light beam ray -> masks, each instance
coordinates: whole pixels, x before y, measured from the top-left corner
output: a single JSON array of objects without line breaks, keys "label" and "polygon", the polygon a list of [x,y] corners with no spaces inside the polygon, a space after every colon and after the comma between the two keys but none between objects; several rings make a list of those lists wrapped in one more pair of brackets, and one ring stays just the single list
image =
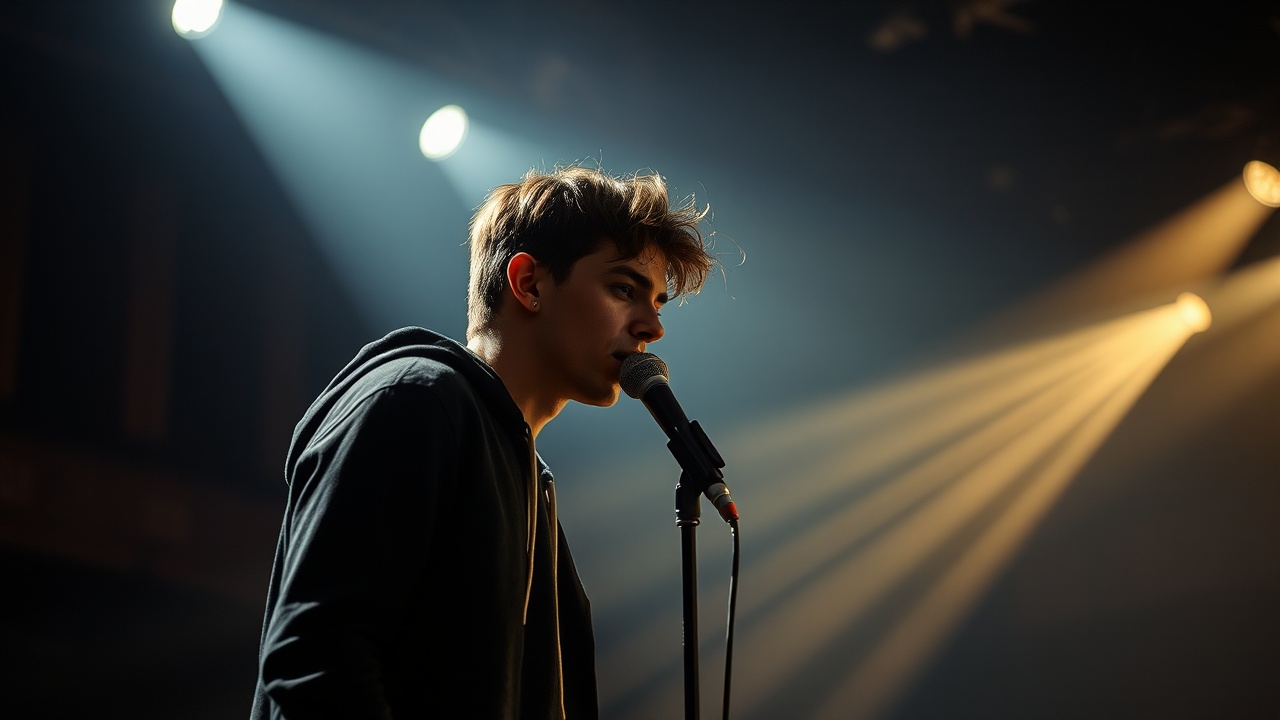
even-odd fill
[{"label": "light beam ray", "polygon": [[916,675],[957,624],[972,609],[983,592],[1009,561],[1075,476],[1117,426],[1183,343],[1179,342],[1154,355],[1069,434],[1061,449],[1030,477],[1009,507],[987,528],[955,564],[903,616],[868,655],[866,660],[828,697],[816,717],[823,719],[877,716]]},{"label": "light beam ray", "polygon": [[1124,334],[1128,327],[1142,321],[1135,315],[1127,315],[1040,340],[986,353],[943,368],[908,377],[882,386],[840,397],[821,406],[770,419],[753,429],[740,430],[734,446],[737,457],[745,458],[744,464],[754,463],[759,459],[812,446],[825,447],[849,434],[905,417],[917,418],[919,413],[958,396],[968,397],[971,389],[1000,382],[1027,368],[1035,367],[1078,349],[1090,347],[1106,337]]},{"label": "light beam ray", "polygon": [[[976,457],[1001,443],[1007,430],[1016,428],[1032,409],[1014,410],[1022,403],[1029,402],[1046,389],[1052,389],[1114,354],[1116,347],[1125,341],[1122,334],[1085,333],[1095,339],[1092,344],[1072,349],[1072,354],[1053,359],[1036,354],[1043,363],[1012,375],[1005,371],[990,379],[990,384],[966,388],[965,394],[886,423],[876,423],[873,427],[847,431],[841,442],[847,449],[823,452],[823,459],[804,470],[804,492],[791,494],[759,510],[755,521],[766,530],[842,490],[847,490],[880,473],[932,450],[938,452],[939,462],[957,463],[966,457]],[[1137,315],[1119,323],[1107,323],[1105,330],[1123,332],[1124,326],[1149,321]],[[753,457],[754,453],[743,448],[747,467],[770,467],[767,459]],[[910,395],[910,379],[893,385]],[[924,379],[929,384],[945,379],[946,374]],[[968,438],[960,437],[965,430],[977,427]],[[856,414],[860,408],[855,400],[849,411]],[[778,455],[790,459],[794,454]]]},{"label": "light beam ray", "polygon": [[832,517],[817,524],[786,544],[764,556],[756,572],[763,581],[757,583],[758,589],[743,597],[742,612],[748,614],[772,602],[784,593],[803,586],[802,580],[827,564],[832,558],[846,554],[956,479],[962,469],[980,467],[984,459],[1008,446],[1009,439],[1042,421],[1093,383],[1091,376],[1099,367],[1081,368],[1074,376],[1034,398],[964,440],[946,448],[884,484],[874,492],[854,502]]},{"label": "light beam ray", "polygon": [[[745,633],[741,647],[748,654],[766,651],[772,666],[767,673],[758,664],[744,667],[741,702],[748,706],[762,705],[788,681],[787,669],[794,671],[822,650],[831,637],[844,631],[913,571],[998,494],[1057,439],[1047,432],[1026,433],[1008,442],[998,452],[958,477],[943,475],[946,488],[937,497],[885,531],[883,536],[810,582],[807,587],[792,594],[778,610],[752,624],[752,631]],[[1096,393],[1076,392],[1069,405],[1071,419],[1077,419],[1097,406]],[[1133,369],[1119,365],[1108,374],[1122,377]]]},{"label": "light beam ray", "polygon": [[440,308],[441,321],[460,314],[467,264],[460,231],[443,233],[433,228],[464,227],[468,207],[450,189],[432,163],[424,161],[415,144],[425,98],[454,96],[455,90],[376,53],[290,23],[240,3],[228,4],[217,33],[191,44],[236,112],[319,248],[365,318],[374,327],[423,324],[422,308]]}]

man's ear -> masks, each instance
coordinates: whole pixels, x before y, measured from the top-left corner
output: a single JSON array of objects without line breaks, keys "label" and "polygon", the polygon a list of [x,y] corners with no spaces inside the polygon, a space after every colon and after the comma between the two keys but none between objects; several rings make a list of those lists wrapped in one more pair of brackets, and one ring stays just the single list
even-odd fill
[{"label": "man's ear", "polygon": [[527,253],[521,252],[512,257],[508,262],[506,270],[509,289],[515,300],[530,312],[538,312],[540,305],[539,286],[548,274],[546,267],[538,263],[534,257]]}]

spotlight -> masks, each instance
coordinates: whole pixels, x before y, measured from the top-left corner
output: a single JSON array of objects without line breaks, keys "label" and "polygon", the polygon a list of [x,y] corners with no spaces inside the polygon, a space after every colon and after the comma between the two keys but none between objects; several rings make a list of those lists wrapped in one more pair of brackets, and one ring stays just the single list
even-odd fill
[{"label": "spotlight", "polygon": [[213,31],[219,21],[223,7],[223,0],[176,0],[173,6],[171,18],[172,24],[177,33],[187,39],[195,39],[206,35]]},{"label": "spotlight", "polygon": [[1212,322],[1212,315],[1206,302],[1198,295],[1188,292],[1182,292],[1176,299],[1176,304],[1180,317],[1188,328],[1194,333],[1202,332],[1208,329]]},{"label": "spotlight", "polygon": [[458,105],[446,105],[433,113],[426,121],[422,127],[419,138],[419,148],[426,158],[438,161],[450,156],[462,143],[467,133],[468,119],[466,112]]},{"label": "spotlight", "polygon": [[1256,200],[1264,205],[1271,207],[1280,207],[1280,171],[1275,167],[1263,161],[1255,160],[1246,164],[1243,171],[1243,179],[1247,189]]}]

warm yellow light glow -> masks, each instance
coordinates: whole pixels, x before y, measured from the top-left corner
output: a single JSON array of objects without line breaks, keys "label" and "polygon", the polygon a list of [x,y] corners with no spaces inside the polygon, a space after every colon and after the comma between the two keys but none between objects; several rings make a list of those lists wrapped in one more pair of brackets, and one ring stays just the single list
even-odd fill
[{"label": "warm yellow light glow", "polygon": [[1188,292],[1183,292],[1176,298],[1176,303],[1180,316],[1190,330],[1194,333],[1203,332],[1211,326],[1212,320],[1212,315],[1206,302],[1198,295]]},{"label": "warm yellow light glow", "polygon": [[[739,600],[743,652],[769,661],[738,666],[737,704],[764,708],[783,696],[809,662],[839,656],[845,677],[820,691],[826,698],[816,717],[874,717],[903,692],[1014,554],[1042,516],[1190,334],[1176,303],[1168,304],[877,387],[772,423],[774,434],[748,432],[728,444],[746,470],[734,478],[748,495],[754,478],[802,475],[806,493],[777,493],[761,504],[752,526],[762,533],[792,528],[750,563],[753,582]],[[608,702],[647,695],[632,717],[660,716],[664,707],[679,706],[679,683],[654,683],[675,663],[672,646],[654,639],[679,619],[674,609],[652,618],[600,659],[605,666],[628,668],[627,681],[611,690]],[[642,573],[661,569],[638,561]],[[704,627],[704,642],[715,640]]]},{"label": "warm yellow light glow", "polygon": [[1040,457],[1040,462],[1028,467],[1012,502],[998,514],[962,555],[909,608],[865,659],[827,699],[816,718],[875,717],[931,656],[951,630],[970,609],[1075,476],[1164,367],[1181,343],[1165,343],[1160,352],[1141,358],[1128,371],[1113,375],[1119,384],[1105,382],[1086,391],[1095,401],[1092,408],[1078,417],[1060,416],[1016,439],[1013,444],[1056,438],[1058,449]]},{"label": "warm yellow light glow", "polygon": [[1269,207],[1280,207],[1280,170],[1265,162],[1255,160],[1246,164],[1243,171],[1243,177],[1246,188],[1257,201]]},{"label": "warm yellow light glow", "polygon": [[176,32],[185,38],[192,39],[202,37],[212,32],[221,16],[223,5],[223,0],[176,0],[172,8],[171,21]]},{"label": "warm yellow light glow", "polygon": [[[1157,324],[1136,328],[1123,347],[1114,347],[1108,362],[1087,365],[1076,374],[979,430],[964,442],[926,459],[849,508],[856,516],[840,520],[847,534],[865,528],[874,533],[841,547],[840,556],[824,564],[825,572],[806,581],[791,577],[784,604],[755,620],[751,631],[744,636],[744,647],[767,647],[774,672],[755,674],[752,667],[743,668],[745,683],[739,697],[748,706],[762,703],[789,679],[777,668],[795,668],[822,652],[825,645],[851,625],[866,619],[876,603],[883,601],[935,555],[954,548],[960,532],[1003,494],[1055,457],[1066,439],[1157,353],[1160,367],[1181,343],[1153,316]],[[792,542],[781,551],[814,552],[813,546]],[[883,686],[897,686],[905,677],[880,678]],[[963,448],[971,440],[979,440],[980,454]],[[868,699],[845,698],[845,705],[863,705]],[[872,711],[851,716],[871,717]],[[758,609],[746,603],[746,613]],[[885,701],[877,695],[874,705]]]},{"label": "warm yellow light glow", "polygon": [[425,122],[420,132],[419,143],[420,149],[424,156],[432,160],[441,160],[451,155],[462,143],[467,133],[468,119],[466,112],[458,105],[447,105],[434,112]]}]

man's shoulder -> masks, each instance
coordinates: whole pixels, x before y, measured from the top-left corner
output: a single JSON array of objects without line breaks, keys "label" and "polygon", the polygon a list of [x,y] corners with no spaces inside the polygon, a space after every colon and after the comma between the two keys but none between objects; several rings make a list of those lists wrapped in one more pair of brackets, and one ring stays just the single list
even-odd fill
[{"label": "man's shoulder", "polygon": [[436,429],[453,428],[455,432],[466,432],[463,428],[472,427],[486,414],[483,404],[463,373],[441,361],[422,357],[402,357],[368,368],[352,378],[350,383],[340,392],[333,394],[317,418],[313,440],[318,441],[349,432],[391,434],[409,428],[431,427]]},{"label": "man's shoulder", "polygon": [[369,369],[353,384],[351,391],[357,395],[377,394],[381,391],[393,392],[404,391],[410,394],[424,391],[443,400],[449,400],[476,396],[476,391],[471,380],[453,364],[434,358],[419,356],[408,356],[387,361]]},{"label": "man's shoulder", "polygon": [[458,343],[420,328],[407,328],[366,346],[313,405],[314,413],[324,413],[330,423],[345,417],[357,418],[376,411],[406,418],[429,418],[433,421],[447,421],[460,427],[495,422],[502,427],[523,425],[523,419],[498,376],[479,357]]}]

